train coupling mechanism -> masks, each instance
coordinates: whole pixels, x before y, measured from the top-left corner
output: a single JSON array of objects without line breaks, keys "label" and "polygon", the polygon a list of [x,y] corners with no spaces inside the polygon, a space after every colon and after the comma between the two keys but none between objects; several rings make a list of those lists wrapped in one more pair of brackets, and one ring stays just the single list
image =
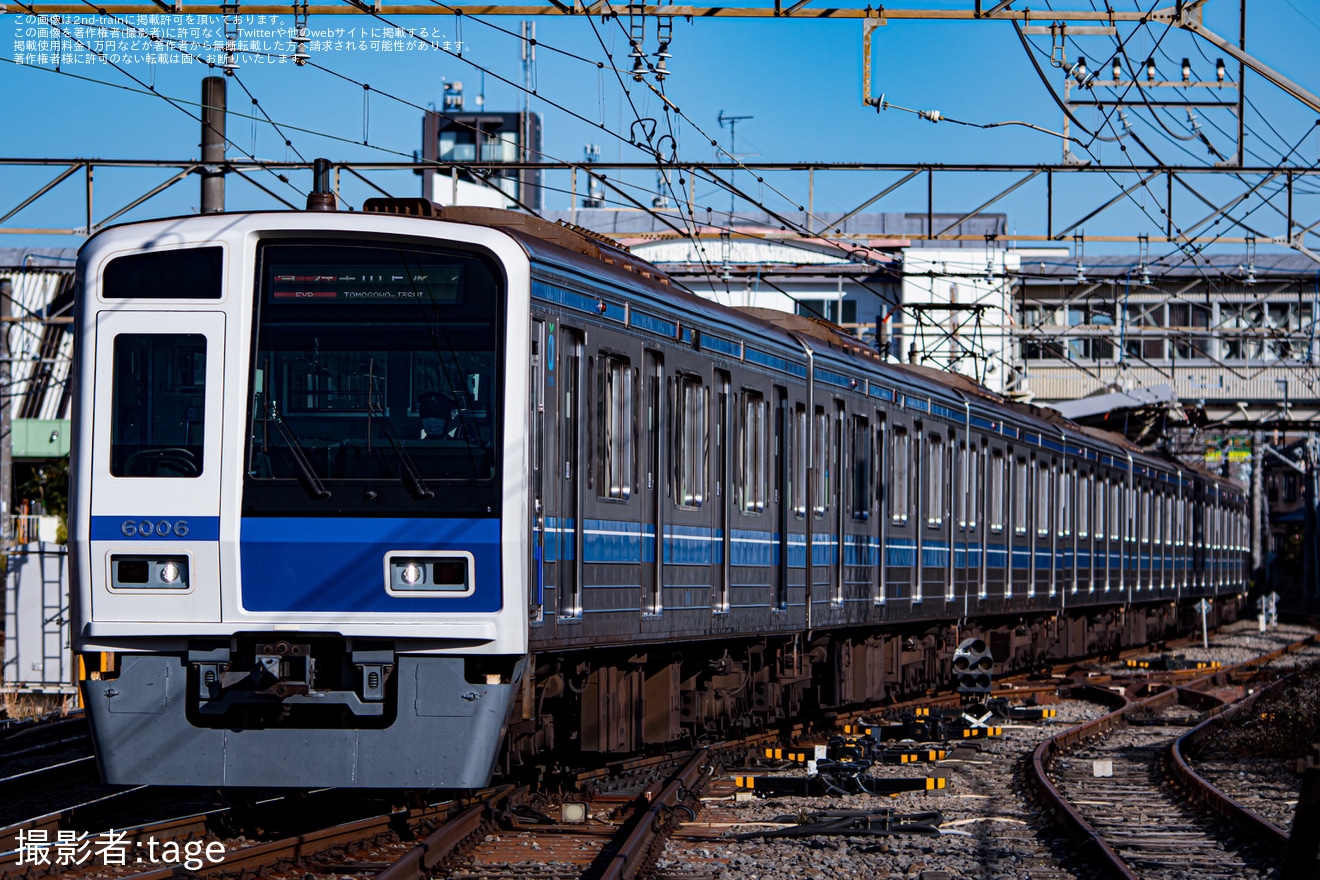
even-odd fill
[{"label": "train coupling mechanism", "polygon": [[393,650],[350,650],[319,664],[312,643],[279,640],[253,642],[235,649],[189,650],[189,661],[196,673],[195,699],[198,710],[205,715],[222,715],[241,704],[277,704],[288,710],[303,706],[326,706],[336,704],[359,716],[384,715],[388,681],[395,669]]}]

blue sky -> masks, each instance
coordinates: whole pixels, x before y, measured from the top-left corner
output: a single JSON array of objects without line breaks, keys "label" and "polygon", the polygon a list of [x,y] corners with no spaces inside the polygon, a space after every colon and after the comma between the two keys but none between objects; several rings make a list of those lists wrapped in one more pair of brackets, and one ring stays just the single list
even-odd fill
[{"label": "blue sky", "polygon": [[[986,130],[944,122],[934,124],[894,108],[882,113],[862,104],[862,27],[859,21],[675,20],[665,92],[682,114],[667,114],[652,91],[609,69],[608,51],[619,68],[629,68],[626,22],[577,17],[537,18],[536,111],[544,114],[546,155],[557,160],[581,160],[585,143],[599,143],[603,160],[645,160],[648,156],[626,141],[635,118],[655,118],[661,134],[673,127],[681,159],[715,159],[710,137],[730,149],[729,130],[718,125],[717,114],[748,116],[737,127],[737,153],[752,161],[1027,163],[1059,161],[1061,140],[1017,125]],[[485,107],[496,111],[523,107],[522,77],[518,18],[430,16],[390,21],[403,27],[428,28],[433,42],[463,40],[463,58],[433,50],[314,51],[313,60],[334,72],[276,64],[245,63],[229,87],[229,108],[282,122],[293,148],[268,123],[230,117],[231,157],[251,153],[265,160],[322,156],[337,160],[398,160],[420,148],[420,106],[440,103],[445,80],[462,80],[470,110],[484,83]],[[65,72],[141,91],[130,72],[159,93],[137,93],[23,64],[0,62],[0,104],[11,123],[0,128],[0,156],[186,159],[198,155],[198,123],[158,95],[198,101],[203,64],[142,64],[142,49],[121,52],[139,57],[118,70],[105,63],[64,65]],[[874,33],[873,90],[894,104],[979,124],[1017,120],[1058,132],[1062,115],[1037,76],[1010,23],[891,22]],[[1260,59],[1312,91],[1320,92],[1320,63],[1312,50],[1320,32],[1320,4],[1310,0],[1274,0],[1249,4],[1248,47]],[[1320,161],[1318,114],[1249,73],[1248,144],[1267,164],[1300,141],[1291,161],[1306,167]],[[1130,36],[1125,47],[1134,61],[1156,53],[1160,79],[1177,79],[1180,58],[1191,58],[1194,79],[1213,79],[1217,48],[1156,24]],[[1207,149],[1191,136],[1183,111],[1163,115],[1166,133],[1145,114],[1128,111],[1139,137],[1167,162],[1204,163]],[[895,174],[817,174],[816,209],[847,211],[897,178]],[[68,226],[81,220],[82,178],[64,183],[55,194],[7,222],[10,226]],[[167,179],[166,171],[97,172],[98,218]],[[985,175],[941,184],[936,207],[968,210],[1018,177]],[[791,210],[806,199],[806,174],[782,173],[757,186],[746,173],[738,181],[774,210]],[[1149,231],[1153,197],[1137,193],[1147,204],[1121,203],[1086,229],[1100,234]],[[0,214],[55,175],[53,168],[0,169]],[[1066,225],[1136,178],[1077,181],[1077,209],[1060,206],[1055,226]],[[1003,202],[1012,229],[1039,228],[1042,188],[1033,184]],[[189,179],[128,217],[139,218],[193,210],[198,183]],[[1093,35],[1067,44],[1070,63],[1085,55],[1090,68],[1108,79],[1113,38]],[[1235,121],[1225,111],[1197,111],[1204,131],[1218,149],[1230,152]],[[1208,0],[1206,25],[1236,41],[1238,5],[1227,0]],[[0,16],[0,57],[11,61],[32,24],[20,16]],[[388,27],[366,16],[312,16],[312,30]],[[269,206],[271,201],[249,185],[230,181],[229,208]],[[885,209],[925,211],[925,184],[914,180]],[[709,184],[697,188],[697,203],[726,212],[730,197]],[[3,236],[0,246],[76,244],[75,238]],[[1056,87],[1064,74],[1049,66],[1050,38],[1035,36],[1036,57]],[[1096,142],[1091,156],[1114,165],[1127,161],[1116,143]],[[379,178],[396,194],[418,194],[417,177]],[[972,0],[917,1],[904,8],[970,8]],[[244,17],[245,34],[289,24]],[[297,204],[302,197],[268,175],[261,180]],[[1298,193],[1298,212],[1315,214],[1316,199]],[[631,179],[642,190],[655,188],[654,172]],[[655,52],[655,20],[647,20],[646,50]],[[568,196],[549,195],[546,208],[567,208]],[[1220,200],[1231,192],[1227,183],[1205,195]],[[346,189],[350,201],[369,194],[360,186]],[[311,181],[306,173],[292,182],[304,192]],[[1098,119],[1094,110],[1078,112],[1084,123]],[[261,103],[255,109],[238,81]]]}]

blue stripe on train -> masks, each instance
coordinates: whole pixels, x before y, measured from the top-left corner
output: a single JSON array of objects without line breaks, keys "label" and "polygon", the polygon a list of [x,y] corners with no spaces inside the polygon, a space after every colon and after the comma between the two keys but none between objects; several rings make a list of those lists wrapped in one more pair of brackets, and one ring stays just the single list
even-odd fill
[{"label": "blue stripe on train", "polygon": [[[332,612],[355,613],[406,612],[496,612],[502,607],[499,519],[308,518],[244,517],[241,523],[240,551],[242,582],[239,600],[244,610],[258,612]],[[475,591],[467,597],[405,597],[386,594],[384,554],[391,550],[414,551],[461,550],[473,554]]]}]

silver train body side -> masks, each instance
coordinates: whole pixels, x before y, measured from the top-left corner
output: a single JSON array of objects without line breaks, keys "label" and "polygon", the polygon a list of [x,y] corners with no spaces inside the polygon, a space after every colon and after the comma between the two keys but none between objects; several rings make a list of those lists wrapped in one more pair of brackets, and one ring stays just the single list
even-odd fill
[{"label": "silver train body side", "polygon": [[[497,760],[568,741],[583,751],[621,752],[858,697],[872,700],[926,680],[905,658],[909,643],[961,622],[1120,618],[1125,608],[1172,609],[1245,590],[1243,495],[1234,485],[954,381],[885,363],[840,333],[797,318],[743,315],[674,290],[659,271],[588,235],[504,212],[455,210],[436,218],[380,213],[256,213],[183,218],[115,227],[90,239],[80,257],[72,550],[82,689],[107,782],[238,786],[456,788],[485,785]],[[820,675],[846,642],[850,657],[887,669],[861,684]],[[735,668],[744,672],[737,698],[710,683]],[[893,651],[856,652],[899,633]],[[1083,650],[1065,635],[1057,652]]]}]

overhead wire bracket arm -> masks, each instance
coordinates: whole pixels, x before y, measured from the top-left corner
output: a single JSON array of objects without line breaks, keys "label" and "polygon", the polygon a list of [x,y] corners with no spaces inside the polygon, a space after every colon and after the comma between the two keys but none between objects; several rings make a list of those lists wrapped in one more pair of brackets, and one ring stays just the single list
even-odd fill
[{"label": "overhead wire bracket arm", "polygon": [[1302,87],[1203,26],[1201,22],[1201,9],[1195,8],[1186,10],[1181,20],[1177,20],[1172,23],[1208,41],[1243,64],[1315,111],[1320,113],[1320,97]]}]

